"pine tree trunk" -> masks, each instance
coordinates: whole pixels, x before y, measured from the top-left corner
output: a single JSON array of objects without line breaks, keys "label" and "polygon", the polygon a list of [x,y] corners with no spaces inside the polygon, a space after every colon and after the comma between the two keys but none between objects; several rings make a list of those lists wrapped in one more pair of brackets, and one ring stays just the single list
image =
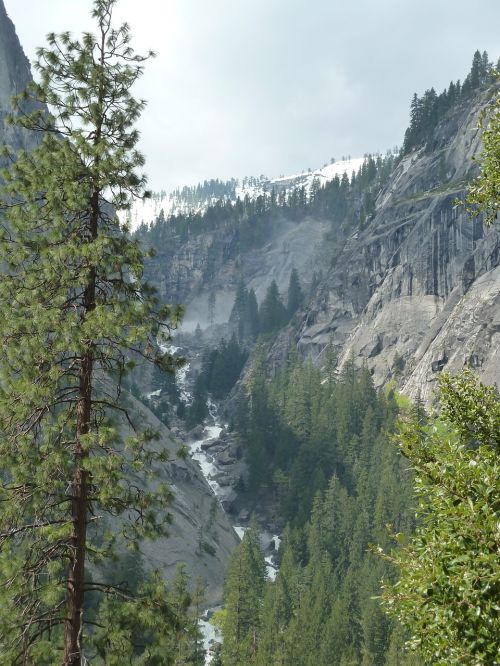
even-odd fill
[{"label": "pine tree trunk", "polygon": [[81,638],[83,623],[86,541],[88,498],[88,473],[84,470],[82,465],[85,453],[81,443],[81,438],[89,432],[91,409],[91,384],[93,360],[90,352],[83,360],[80,377],[80,395],[77,407],[77,441],[75,453],[76,461],[76,467],[72,486],[73,497],[72,506],[73,531],[71,549],[71,561],[67,583],[67,618],[65,624],[64,647],[64,666],[81,666]]},{"label": "pine tree trunk", "polygon": [[[83,608],[85,592],[85,567],[87,520],[89,499],[88,494],[88,474],[82,465],[87,454],[81,440],[89,433],[92,407],[92,385],[94,358],[94,349],[90,340],[88,350],[82,359],[79,376],[79,391],[77,409],[75,452],[75,471],[72,484],[72,510],[73,532],[71,542],[71,557],[66,590],[67,614],[64,630],[64,666],[82,666],[81,642],[83,626]],[[95,308],[96,286],[96,269],[92,268],[83,296],[83,320]],[[91,242],[97,238],[99,213],[99,194],[96,190],[91,197],[91,213],[89,223],[90,238],[86,237],[87,242]]]}]

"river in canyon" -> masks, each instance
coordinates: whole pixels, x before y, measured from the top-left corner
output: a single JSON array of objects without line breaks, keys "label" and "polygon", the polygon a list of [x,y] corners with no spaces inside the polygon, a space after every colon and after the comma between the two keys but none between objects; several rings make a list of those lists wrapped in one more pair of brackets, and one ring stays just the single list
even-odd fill
[{"label": "river in canyon", "polygon": [[[231,495],[234,495],[234,489],[229,485],[224,485],[218,481],[224,473],[222,466],[218,464],[217,457],[211,453],[213,443],[220,439],[221,433],[227,429],[227,424],[223,423],[216,403],[209,399],[207,405],[209,414],[203,425],[203,429],[199,438],[191,442],[189,446],[189,453],[193,460],[198,464],[203,475],[223,510],[225,511],[225,503]],[[213,658],[212,648],[215,643],[221,643],[222,639],[218,630],[209,620],[217,608],[207,610],[200,624],[205,652],[205,664],[210,664]],[[280,535],[271,535],[263,532],[261,537],[262,543],[267,545],[265,561],[268,579],[274,580],[278,570],[276,564],[278,552],[281,540]],[[186,405],[192,404],[192,397],[189,376],[189,362],[178,372],[176,377],[182,400]],[[247,527],[239,524],[233,524],[236,533],[241,540]],[[172,354],[178,353],[180,349],[171,345],[163,349]]]}]

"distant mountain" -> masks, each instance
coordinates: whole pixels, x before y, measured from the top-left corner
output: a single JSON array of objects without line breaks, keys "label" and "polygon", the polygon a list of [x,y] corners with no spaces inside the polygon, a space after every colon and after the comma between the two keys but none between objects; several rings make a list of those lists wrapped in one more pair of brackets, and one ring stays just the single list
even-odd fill
[{"label": "distant mountain", "polygon": [[128,220],[132,229],[137,229],[141,224],[150,225],[162,214],[165,218],[174,215],[205,212],[209,206],[222,201],[236,202],[238,198],[244,200],[246,196],[253,200],[260,196],[270,196],[273,189],[276,193],[289,190],[298,187],[304,187],[309,194],[314,181],[322,185],[346,173],[350,178],[353,172],[357,172],[361,166],[365,158],[349,158],[328,164],[314,171],[310,170],[297,174],[269,179],[265,176],[253,177],[245,177],[241,182],[235,179],[229,181],[211,180],[193,187],[184,187],[169,193],[164,192],[152,193],[151,197],[143,200],[137,200],[129,213],[123,216],[123,220]]},{"label": "distant mountain", "polygon": [[0,145],[9,145],[16,150],[28,147],[33,142],[33,138],[20,130],[6,124],[6,117],[12,111],[11,100],[13,96],[24,91],[31,79],[31,73],[29,61],[24,52],[16,33],[14,25],[7,15],[3,0],[0,0]]},{"label": "distant mountain", "polygon": [[165,301],[186,303],[187,329],[208,325],[209,297],[215,302],[215,322],[227,322],[240,280],[254,290],[260,303],[273,279],[284,297],[293,267],[297,268],[307,295],[300,320],[280,332],[268,355],[271,368],[281,365],[289,349],[297,344],[301,354],[322,365],[326,347],[333,344],[341,365],[352,356],[371,370],[377,387],[393,380],[407,393],[431,401],[436,378],[444,367],[453,371],[472,366],[488,384],[496,381],[500,372],[500,238],[498,228],[485,229],[480,218],[472,220],[456,200],[465,198],[467,185],[478,172],[475,160],[481,149],[479,117],[498,90],[486,54],[475,53],[471,74],[438,95],[432,88],[421,98],[414,97],[410,124],[403,149],[398,155],[343,161],[313,172],[272,179],[250,179],[233,187],[239,203],[228,204],[228,196],[217,200],[195,214],[178,214],[141,229],[138,235],[157,252],[146,269]]},{"label": "distant mountain", "polygon": [[397,165],[390,179],[377,195],[374,213],[363,226],[353,229],[307,307],[298,335],[298,344],[302,354],[313,357],[321,365],[325,346],[330,342],[337,348],[341,365],[354,355],[359,364],[367,364],[378,387],[394,379],[406,394],[431,401],[439,372],[445,369],[456,373],[464,367],[473,368],[486,383],[495,384],[500,374],[500,233],[498,225],[485,229],[480,218],[472,219],[456,200],[465,199],[467,184],[478,173],[474,159],[482,151],[479,118],[497,90],[491,87],[473,93],[449,109],[433,127],[426,142],[408,151]]}]

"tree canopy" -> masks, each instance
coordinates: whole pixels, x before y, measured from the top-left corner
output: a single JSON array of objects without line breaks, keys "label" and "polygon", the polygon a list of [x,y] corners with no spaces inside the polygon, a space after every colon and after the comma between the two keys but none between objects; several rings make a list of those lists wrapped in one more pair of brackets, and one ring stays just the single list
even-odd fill
[{"label": "tree canopy", "polygon": [[[146,359],[164,370],[174,370],[176,361],[159,350],[156,341],[176,324],[181,310],[162,306],[142,278],[144,253],[121,226],[114,211],[128,207],[131,196],[144,194],[145,177],[138,171],[145,161],[136,148],[138,133],[134,125],[145,104],[130,94],[148,56],[136,55],[131,48],[129,26],[113,27],[112,15],[116,0],[95,0],[92,13],[98,32],[77,39],[66,33],[48,36],[49,47],[38,49],[39,81],[17,99],[12,122],[41,137],[33,152],[9,155],[12,167],[2,173],[0,244],[0,341],[3,352],[0,359],[0,640],[3,664],[82,664],[91,652],[94,638],[85,601],[90,593],[113,592],[113,603],[127,599],[138,626],[153,628],[143,605],[133,603],[125,585],[112,588],[98,577],[98,564],[111,556],[115,545],[135,545],[137,539],[166,532],[171,491],[159,481],[150,481],[166,456],[151,430],[136,428],[121,392],[122,380],[137,358]],[[161,587],[157,582],[149,603],[156,608],[156,621],[169,625],[168,604],[156,603]],[[111,633],[109,605],[96,620],[102,640]]]},{"label": "tree canopy", "polygon": [[452,665],[465,663],[494,664],[498,658],[500,646],[500,571],[498,558],[500,550],[500,401],[496,389],[484,386],[468,371],[459,376],[443,375],[440,381],[441,418],[425,427],[415,418],[402,423],[399,441],[403,452],[415,469],[415,490],[419,501],[416,532],[410,543],[396,550],[391,559],[401,576],[396,584],[386,586],[384,601],[389,612],[408,628],[411,639],[409,643],[429,663]]},{"label": "tree canopy", "polygon": [[497,91],[495,98],[483,115],[480,126],[484,128],[482,139],[484,149],[479,158],[479,162],[481,169],[481,174],[472,184],[469,189],[469,193],[467,201],[469,210],[474,216],[484,212],[486,224],[491,225],[497,218],[500,211],[500,92]]}]

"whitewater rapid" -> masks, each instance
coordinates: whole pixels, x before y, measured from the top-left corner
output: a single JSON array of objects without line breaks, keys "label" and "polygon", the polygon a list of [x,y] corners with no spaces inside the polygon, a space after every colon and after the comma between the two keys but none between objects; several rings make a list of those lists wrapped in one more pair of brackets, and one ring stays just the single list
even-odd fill
[{"label": "whitewater rapid", "polygon": [[[227,486],[222,487],[216,479],[222,470],[217,466],[216,460],[205,445],[217,440],[228,424],[222,424],[216,403],[209,398],[207,401],[208,415],[200,438],[192,442],[189,447],[189,453],[191,457],[199,466],[202,474],[219,502],[221,509],[225,511],[223,502],[233,491],[231,487]],[[214,643],[222,643],[222,638],[218,629],[210,621],[211,614],[220,609],[214,608],[207,611],[204,618],[200,620],[199,624],[203,639],[203,644],[205,652],[205,665],[211,664],[213,658],[211,648]],[[187,405],[191,405],[193,400],[188,383],[188,375],[190,364],[186,363],[176,374],[177,383],[180,391],[181,400]],[[275,535],[271,538],[274,545],[274,553],[265,557],[267,578],[274,581],[279,570],[274,563],[274,557],[278,552],[281,541],[280,535]],[[171,354],[177,353],[181,349],[172,345],[160,345],[162,350]],[[232,526],[240,540],[244,537],[246,527],[238,525]]]}]

